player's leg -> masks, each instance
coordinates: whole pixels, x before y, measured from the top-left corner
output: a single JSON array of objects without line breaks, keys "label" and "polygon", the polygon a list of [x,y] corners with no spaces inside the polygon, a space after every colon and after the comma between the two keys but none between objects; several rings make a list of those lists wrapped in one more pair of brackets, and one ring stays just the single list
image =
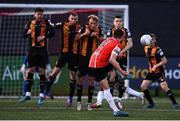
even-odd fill
[{"label": "player's leg", "polygon": [[83,91],[83,83],[85,79],[85,75],[81,75],[83,74],[81,73],[78,75],[80,76],[78,81],[77,88],[77,110],[80,111],[82,106],[81,101],[83,99],[81,99]]},{"label": "player's leg", "polygon": [[119,93],[117,103],[119,109],[122,109],[123,107],[122,103],[122,99],[123,95],[127,88],[126,88],[124,84],[124,80],[119,80],[119,85],[118,89]]},{"label": "player's leg", "polygon": [[[45,99],[47,99],[47,97],[48,97],[53,100],[54,98],[54,97],[51,91],[51,87],[48,92],[47,91],[46,93],[47,87],[49,84],[49,82],[47,78],[45,85],[45,89],[44,96],[45,94]],[[48,76],[47,75],[47,77],[48,77]]]},{"label": "player's leg", "polygon": [[[121,108],[122,110],[123,105],[122,104],[122,99],[123,95],[125,92],[127,88],[126,86],[125,88],[125,79],[122,79],[122,76],[120,76],[117,74],[116,73],[119,84],[118,90],[119,92],[117,104],[120,110]],[[127,55],[126,57],[122,57],[118,59],[119,64],[122,69],[126,71],[127,71]]]},{"label": "player's leg", "polygon": [[144,94],[143,92],[139,92],[129,87],[127,87],[126,90],[127,93],[134,96],[139,98],[141,100],[141,104],[144,104],[145,103]]},{"label": "player's leg", "polygon": [[67,58],[65,54],[63,54],[58,57],[58,61],[56,61],[56,64],[51,73],[49,77],[48,78],[47,82],[45,83],[47,83],[45,89],[45,95],[49,93],[47,92],[49,92],[51,87],[56,79],[56,77],[58,74],[59,72],[60,74],[61,68],[65,66],[66,62],[67,59],[65,58]]},{"label": "player's leg", "polygon": [[[111,94],[113,95],[114,88],[114,84],[116,76],[115,71],[114,70],[110,70],[108,73],[108,74],[107,78],[110,89]],[[91,108],[97,108],[101,107],[102,103],[102,101],[104,98],[104,94],[102,88],[101,91],[98,91],[97,98],[97,102],[91,105]]]},{"label": "player's leg", "polygon": [[36,67],[36,60],[37,62],[35,54],[32,53],[36,53],[36,50],[35,49],[31,49],[28,53],[26,60],[25,58],[25,63],[29,63],[28,64],[27,70],[25,76],[26,74],[26,80],[25,78],[26,82],[25,88],[26,86],[27,90],[26,88],[26,93],[24,97],[24,100],[23,98],[19,101],[24,102],[27,100],[30,100],[31,98],[31,90],[33,83],[33,76],[36,70],[35,71]]},{"label": "player's leg", "polygon": [[[41,66],[40,68],[39,66],[40,80],[39,82],[40,86],[40,90],[38,104],[41,105],[44,103],[45,98],[44,94],[45,90],[45,85],[47,78],[46,80],[45,71],[45,66]],[[44,63],[44,65],[45,65],[45,64]]]},{"label": "player's leg", "polygon": [[33,76],[35,71],[35,67],[31,67],[27,69],[27,75],[26,80],[25,87],[27,87],[27,89],[25,95],[26,96],[24,96],[18,101],[23,102],[24,102],[31,99],[31,90],[33,83]]},{"label": "player's leg", "polygon": [[72,71],[71,69],[70,74],[70,75],[69,90],[70,88],[69,93],[69,95],[67,99],[67,106],[70,107],[72,106],[73,98],[76,88],[77,79],[76,78],[76,71]]},{"label": "player's leg", "polygon": [[144,93],[144,95],[147,100],[149,104],[147,107],[148,108],[153,108],[155,104],[154,105],[154,101],[153,101],[149,91],[148,88],[148,87],[151,83],[151,81],[149,80],[143,80],[143,81],[141,85],[141,89]]},{"label": "player's leg", "polygon": [[99,69],[94,69],[90,70],[92,71],[92,76],[93,74],[95,78],[95,82],[96,81],[100,83],[100,86],[103,90],[104,96],[108,103],[110,107],[113,111],[113,115],[116,116],[128,116],[129,114],[129,113],[121,111],[116,107],[114,100],[110,92],[110,90],[108,82],[106,78],[107,77],[107,73],[112,69],[112,67],[110,64],[109,66]]},{"label": "player's leg", "polygon": [[109,89],[108,81],[105,79],[104,79],[100,81],[101,88],[103,88],[104,96],[108,103],[110,107],[113,111],[113,115],[116,116],[128,116],[129,114],[130,113],[120,111],[116,106],[113,98],[110,92],[110,87]]},{"label": "player's leg", "polygon": [[26,64],[24,62],[21,67],[20,72],[22,73],[24,81],[23,82],[23,96],[25,96],[27,89],[26,82],[27,84],[26,77]]},{"label": "player's leg", "polygon": [[39,105],[40,105],[44,104],[45,98],[45,94],[44,96],[45,92],[45,85],[47,80],[46,77],[46,66],[49,58],[48,53],[46,49],[42,48],[41,50],[40,48],[37,54],[38,54],[37,58],[38,56],[37,61],[37,67],[39,67],[38,69],[39,73],[40,81],[39,80],[40,90],[38,104]]},{"label": "player's leg", "polygon": [[57,66],[55,66],[52,71],[52,72],[48,78],[47,82],[46,80],[45,94],[46,96],[48,94],[51,88],[51,87],[53,84],[56,78],[56,76],[61,70],[61,68]]},{"label": "player's leg", "polygon": [[[110,91],[113,97],[114,86],[115,78],[116,78],[116,74],[114,70],[110,70],[112,71],[109,71],[108,76],[107,78],[110,89]],[[99,91],[98,90],[97,98],[97,102],[91,105],[91,108],[97,108],[101,107],[102,103],[103,98],[104,100],[104,95],[103,90]]]},{"label": "player's leg", "polygon": [[78,63],[78,55],[70,53],[69,52],[68,58],[67,62],[68,60],[68,68],[70,71],[70,80],[69,84],[70,88],[69,86],[70,91],[69,89],[69,95],[67,99],[67,106],[70,107],[72,106],[73,98],[76,88],[77,78],[77,71],[78,65],[77,67]]},{"label": "player's leg", "polygon": [[88,93],[88,99],[87,106],[87,110],[91,111],[92,110],[91,106],[92,104],[92,100],[94,92],[94,77],[90,76],[89,75],[89,80]]},{"label": "player's leg", "polygon": [[162,89],[164,91],[171,101],[173,106],[174,106],[174,108],[178,109],[179,107],[179,106],[175,99],[173,92],[170,90],[166,81],[164,81],[160,83],[160,86]]},{"label": "player's leg", "polygon": [[23,96],[25,96],[27,91],[27,83],[26,85],[27,81],[25,79],[23,82]]},{"label": "player's leg", "polygon": [[113,96],[114,86],[115,81],[116,77],[116,74],[114,70],[112,70],[109,72],[108,79],[107,77],[110,88],[110,91]]},{"label": "player's leg", "polygon": [[98,90],[97,98],[97,102],[91,105],[91,108],[98,108],[102,106],[102,102],[104,98],[104,94],[102,88],[99,92]]}]

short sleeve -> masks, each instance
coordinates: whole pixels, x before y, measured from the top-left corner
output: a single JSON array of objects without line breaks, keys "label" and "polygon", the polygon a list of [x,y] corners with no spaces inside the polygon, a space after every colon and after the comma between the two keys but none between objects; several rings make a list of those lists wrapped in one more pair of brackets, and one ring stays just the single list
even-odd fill
[{"label": "short sleeve", "polygon": [[121,50],[117,45],[113,50],[112,53],[118,56],[120,54]]}]

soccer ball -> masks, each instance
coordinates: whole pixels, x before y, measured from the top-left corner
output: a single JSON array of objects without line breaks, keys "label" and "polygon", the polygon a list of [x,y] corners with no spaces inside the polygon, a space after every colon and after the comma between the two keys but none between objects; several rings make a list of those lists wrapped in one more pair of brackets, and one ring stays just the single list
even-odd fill
[{"label": "soccer ball", "polygon": [[146,34],[145,34],[141,36],[140,41],[143,46],[146,46],[151,44],[152,42],[152,37],[150,35]]}]

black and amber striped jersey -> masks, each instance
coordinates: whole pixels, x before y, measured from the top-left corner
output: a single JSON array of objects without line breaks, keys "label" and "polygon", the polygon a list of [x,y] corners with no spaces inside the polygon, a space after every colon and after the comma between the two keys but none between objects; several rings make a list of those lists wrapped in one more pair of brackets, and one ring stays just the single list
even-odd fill
[{"label": "black and amber striped jersey", "polygon": [[[127,30],[129,29],[127,29],[123,27],[121,29],[123,32],[123,38],[120,42],[121,45],[124,49],[127,43],[127,38],[130,38],[131,37],[131,33]],[[114,32],[116,29],[117,28],[113,27],[107,32],[107,37],[113,37],[114,36]]]},{"label": "black and amber striped jersey", "polygon": [[[163,57],[165,57],[165,56],[161,48],[156,45],[154,46],[145,46],[144,49],[145,54],[148,59],[149,69],[150,73],[152,73],[152,67],[160,62]],[[153,73],[159,73],[164,72],[164,67],[162,66],[158,68],[157,68],[155,72]]]},{"label": "black and amber striped jersey", "polygon": [[94,36],[91,36],[92,31],[93,32],[97,32],[99,37],[102,37],[102,31],[100,27],[97,27],[93,30],[90,29],[88,25],[84,25],[81,29],[81,33],[84,33],[86,29],[89,29],[90,30],[90,34],[88,35],[83,36],[80,41],[80,55],[82,56],[86,56],[90,57],[94,51],[95,51],[99,44],[101,40],[98,40],[100,39]]},{"label": "black and amber striped jersey", "polygon": [[68,22],[63,22],[65,23],[61,23],[56,26],[55,27],[55,28],[59,28],[61,29],[62,37],[61,52],[64,53],[70,52],[74,54],[78,54],[79,46],[79,39],[78,41],[77,37],[80,32],[81,27],[80,24],[76,23],[78,24],[72,25],[70,26]]},{"label": "black and amber striped jersey", "polygon": [[[47,19],[43,19],[40,21],[38,21],[34,19],[30,20],[25,26],[24,34],[24,38],[29,38],[30,43],[30,47],[46,47],[47,45],[46,46],[47,42],[47,38],[49,38],[53,36],[54,36],[55,32],[53,28],[50,24],[48,20]],[[45,36],[45,39],[38,42],[37,39],[38,36]],[[31,30],[31,34],[27,34],[27,33],[29,29]]]}]

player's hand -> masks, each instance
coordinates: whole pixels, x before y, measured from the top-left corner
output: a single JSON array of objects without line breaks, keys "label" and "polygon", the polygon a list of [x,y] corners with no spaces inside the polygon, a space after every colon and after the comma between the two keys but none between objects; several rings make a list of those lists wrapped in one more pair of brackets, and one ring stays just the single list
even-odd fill
[{"label": "player's hand", "polygon": [[97,37],[98,36],[98,32],[93,32],[92,31],[91,36],[93,36]]},{"label": "player's hand", "polygon": [[47,64],[46,67],[46,74],[49,76],[51,74],[52,70],[51,66],[49,65],[51,64]]},{"label": "player's hand", "polygon": [[157,65],[154,65],[152,69],[153,72],[156,71],[157,67]]},{"label": "player's hand", "polygon": [[20,69],[20,71],[23,75],[23,78],[26,79],[26,66],[27,65],[23,64]]},{"label": "player's hand", "polygon": [[118,58],[121,58],[126,56],[126,53],[123,51],[121,51],[118,56]]},{"label": "player's hand", "polygon": [[128,76],[128,73],[126,71],[122,70],[121,73],[124,77]]},{"label": "player's hand", "polygon": [[124,55],[124,54],[120,52],[120,55],[119,53],[118,58],[122,58]]},{"label": "player's hand", "polygon": [[84,34],[87,35],[89,35],[90,34],[90,30],[88,29],[86,29]]},{"label": "player's hand", "polygon": [[44,37],[46,36],[38,36],[37,39],[38,42],[46,38]]},{"label": "player's hand", "polygon": [[30,28],[27,32],[28,35],[32,33],[31,29]]},{"label": "player's hand", "polygon": [[24,63],[21,67],[20,71],[23,73],[24,71],[25,73],[26,68]]}]

